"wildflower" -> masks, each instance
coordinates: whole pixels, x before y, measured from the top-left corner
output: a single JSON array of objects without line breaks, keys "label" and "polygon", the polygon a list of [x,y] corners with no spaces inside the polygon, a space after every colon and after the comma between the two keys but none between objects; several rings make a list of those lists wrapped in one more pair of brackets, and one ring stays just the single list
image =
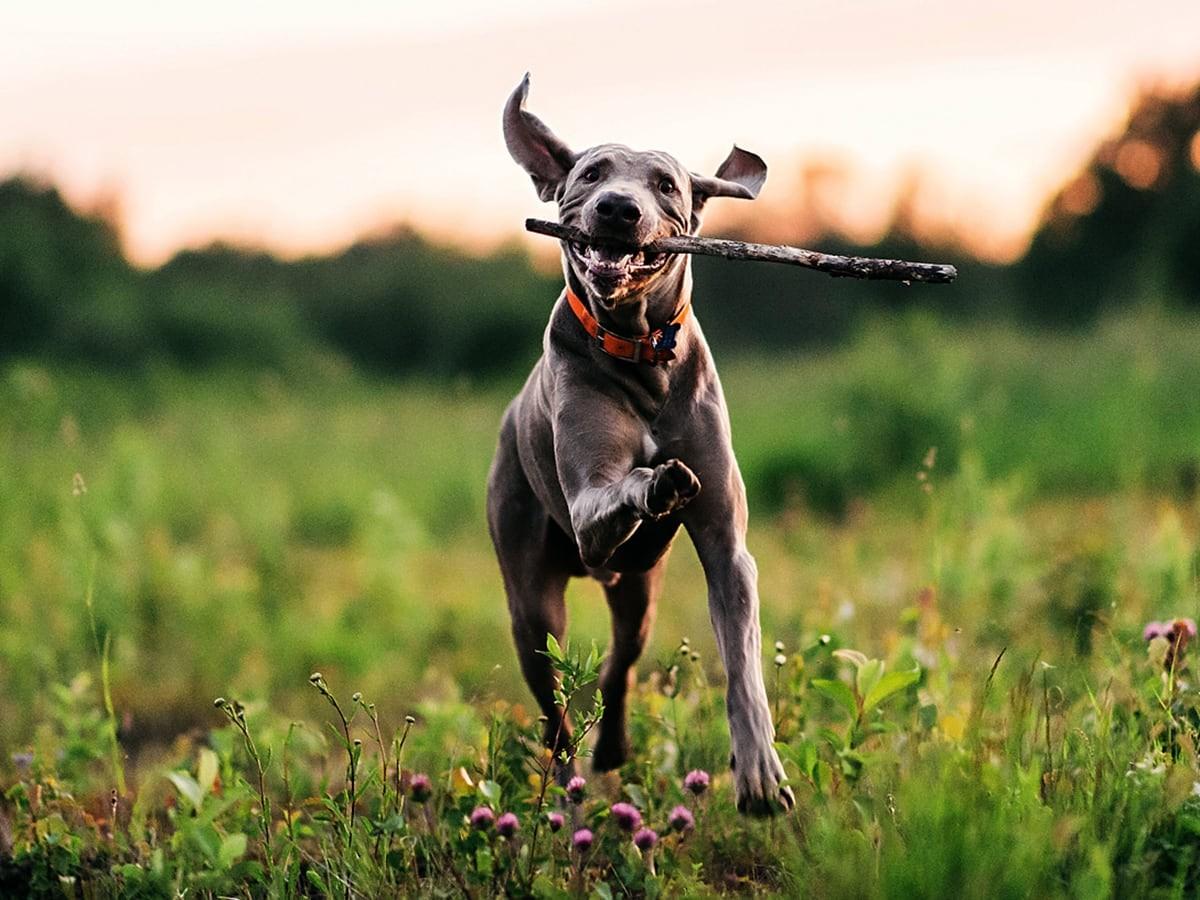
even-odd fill
[{"label": "wildflower", "polygon": [[776,667],[781,668],[786,664],[787,660],[786,656],[782,653],[777,653],[774,658],[774,663]]},{"label": "wildflower", "polygon": [[576,831],[572,838],[572,843],[575,849],[581,853],[586,853],[592,846],[594,839],[594,833],[585,827]]},{"label": "wildflower", "polygon": [[419,804],[424,803],[429,800],[432,794],[432,782],[428,775],[423,773],[413,774],[410,784],[411,797],[414,802]]},{"label": "wildflower", "polygon": [[547,817],[548,824],[552,832],[557,832],[561,830],[565,822],[564,816],[560,813],[556,812],[550,812]]},{"label": "wildflower", "polygon": [[611,812],[619,827],[626,831],[632,832],[639,828],[642,822],[641,815],[637,808],[628,803],[620,802],[611,806]]},{"label": "wildflower", "polygon": [[1169,624],[1157,621],[1151,621],[1144,626],[1143,635],[1143,640],[1148,642],[1157,637],[1166,637],[1169,631]]},{"label": "wildflower", "polygon": [[671,828],[678,832],[685,832],[694,828],[695,823],[693,814],[686,806],[678,805],[671,810],[668,820]]},{"label": "wildflower", "polygon": [[511,838],[516,834],[520,826],[517,816],[511,812],[504,812],[496,822],[497,831],[502,837]]},{"label": "wildflower", "polygon": [[[1161,660],[1164,669],[1169,671],[1184,668],[1184,662],[1181,657],[1189,641],[1197,635],[1197,627],[1195,621],[1189,618],[1177,618],[1166,622],[1154,621],[1146,624],[1143,631],[1143,639],[1151,643],[1151,659],[1157,663]],[[1154,642],[1159,640],[1163,642],[1156,647]]]},{"label": "wildflower", "polygon": [[586,780],[580,776],[574,776],[568,782],[565,789],[569,799],[576,804],[582,803],[585,797]]},{"label": "wildflower", "polygon": [[658,835],[652,828],[644,827],[639,830],[634,834],[633,841],[636,847],[643,852],[649,851],[654,847],[658,840]]},{"label": "wildflower", "polygon": [[470,815],[470,824],[473,829],[483,831],[490,829],[495,822],[495,815],[492,809],[487,806],[481,806],[475,808]]},{"label": "wildflower", "polygon": [[776,653],[783,653],[785,649],[785,646],[783,642],[777,639],[774,646]]},{"label": "wildflower", "polygon": [[710,782],[710,776],[706,771],[697,769],[687,773],[684,780],[684,788],[693,794],[698,796],[704,793],[709,788]]}]

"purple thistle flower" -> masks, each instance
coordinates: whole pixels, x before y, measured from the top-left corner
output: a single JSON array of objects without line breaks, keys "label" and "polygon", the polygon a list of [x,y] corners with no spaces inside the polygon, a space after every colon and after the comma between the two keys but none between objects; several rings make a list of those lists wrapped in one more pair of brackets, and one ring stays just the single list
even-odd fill
[{"label": "purple thistle flower", "polygon": [[565,789],[568,797],[570,801],[576,804],[581,804],[585,797],[586,782],[584,778],[579,776],[574,776],[568,782]]},{"label": "purple thistle flower", "polygon": [[704,793],[708,790],[710,783],[710,776],[706,771],[697,769],[688,772],[684,779],[683,785],[685,789],[698,796]]},{"label": "purple thistle flower", "polygon": [[592,846],[594,839],[594,835],[592,831],[586,828],[581,828],[574,833],[572,840],[573,845],[576,850],[581,853],[586,853]]},{"label": "purple thistle flower", "polygon": [[642,817],[637,808],[628,803],[620,802],[611,806],[611,813],[620,828],[629,832],[635,831],[642,824]]},{"label": "purple thistle flower", "polygon": [[560,813],[556,812],[552,812],[548,814],[547,818],[549,826],[552,832],[557,832],[561,830],[565,822],[564,816]]},{"label": "purple thistle flower", "polygon": [[641,851],[645,852],[650,850],[654,847],[658,840],[658,835],[652,828],[644,827],[639,830],[634,834],[633,841],[636,847]]},{"label": "purple thistle flower", "polygon": [[411,797],[414,802],[419,804],[424,803],[432,797],[432,782],[428,775],[423,773],[413,774],[410,783],[410,789]]},{"label": "purple thistle flower", "polygon": [[1181,618],[1175,620],[1174,625],[1176,629],[1181,628],[1188,633],[1189,638],[1194,638],[1197,634],[1197,626],[1194,620],[1190,618]]},{"label": "purple thistle flower", "polygon": [[479,806],[474,809],[470,815],[470,824],[473,829],[483,831],[490,829],[495,822],[495,815],[492,809],[487,806]]},{"label": "purple thistle flower", "polygon": [[511,812],[505,812],[499,818],[496,823],[497,832],[503,837],[507,838],[511,838],[516,834],[520,827],[519,821],[516,815]]},{"label": "purple thistle flower", "polygon": [[670,812],[668,821],[672,829],[679,832],[684,832],[694,828],[695,822],[692,812],[685,806],[681,805],[677,805]]},{"label": "purple thistle flower", "polygon": [[1148,642],[1157,637],[1165,637],[1169,632],[1170,628],[1169,624],[1157,621],[1151,621],[1144,626],[1143,635],[1143,640]]}]

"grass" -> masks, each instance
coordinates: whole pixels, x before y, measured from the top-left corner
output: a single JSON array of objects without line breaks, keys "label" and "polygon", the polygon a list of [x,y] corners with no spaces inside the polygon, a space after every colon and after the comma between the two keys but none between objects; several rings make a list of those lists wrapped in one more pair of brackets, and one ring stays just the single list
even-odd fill
[{"label": "grass", "polygon": [[[301,374],[149,372],[137,382],[21,361],[0,368],[0,860],[0,889],[92,895],[323,893],[686,895],[740,891],[827,896],[1191,896],[1200,886],[1196,696],[1190,648],[1141,640],[1145,621],[1198,614],[1200,556],[1200,321],[1142,312],[1071,337],[1028,336],[1000,326],[969,332],[912,318],[875,326],[845,349],[800,359],[734,360],[721,368],[752,503],[751,548],[758,557],[766,644],[782,641],[782,665],[764,659],[798,813],[771,823],[745,823],[733,813],[719,669],[707,620],[703,577],[685,539],[678,546],[630,715],[636,758],[618,777],[590,778],[583,806],[565,805],[532,738],[538,728],[509,643],[502,592],[482,523],[482,489],[500,412],[516,385],[455,386],[369,381],[324,362]],[[581,705],[592,703],[584,649],[607,640],[607,613],[594,585],[570,587],[572,654]],[[651,854],[638,852],[608,812],[615,801],[632,802],[663,838]],[[521,829],[512,841],[463,822],[480,805],[518,814]],[[683,774],[698,767],[714,774],[713,789],[698,799],[682,789]],[[667,836],[670,809],[684,804],[695,814],[695,831]],[[568,846],[577,824],[596,836],[586,857]],[[413,773],[429,773],[431,797],[414,801]],[[569,824],[552,832],[544,815],[564,806]],[[899,687],[879,703],[866,702],[880,683]]]}]

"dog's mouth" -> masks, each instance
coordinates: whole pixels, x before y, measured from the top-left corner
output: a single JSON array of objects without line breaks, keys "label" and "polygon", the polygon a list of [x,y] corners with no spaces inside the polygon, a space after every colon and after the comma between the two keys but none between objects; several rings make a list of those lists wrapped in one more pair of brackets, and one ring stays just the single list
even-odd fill
[{"label": "dog's mouth", "polygon": [[669,254],[650,251],[644,248],[637,249],[609,244],[571,241],[568,245],[570,255],[592,278],[613,283],[623,283],[647,278],[662,268],[668,260]]}]

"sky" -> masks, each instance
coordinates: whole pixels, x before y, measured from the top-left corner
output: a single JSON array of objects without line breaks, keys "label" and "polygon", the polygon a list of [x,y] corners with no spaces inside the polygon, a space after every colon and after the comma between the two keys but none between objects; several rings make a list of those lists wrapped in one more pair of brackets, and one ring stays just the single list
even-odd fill
[{"label": "sky", "polygon": [[757,208],[763,217],[796,199],[804,166],[815,161],[851,170],[831,215],[864,236],[883,222],[899,184],[920,172],[924,211],[984,254],[1001,258],[1019,252],[1048,196],[1121,121],[1140,87],[1200,79],[1200,4],[1194,0],[768,0],[756,4],[568,0],[285,2],[162,3],[139,0],[47,0],[0,13],[0,176],[21,171],[54,181],[79,206],[116,209],[127,251],[142,265],[158,264],[179,249],[220,239],[260,246],[291,256],[331,250],[396,222],[409,223],[436,237],[483,249],[518,235],[524,216],[553,214],[508,157],[500,134],[500,108],[525,71],[533,73],[529,106],[576,150],[607,140],[669,151],[697,172],[714,170],[734,141],[766,157],[772,172]]}]

